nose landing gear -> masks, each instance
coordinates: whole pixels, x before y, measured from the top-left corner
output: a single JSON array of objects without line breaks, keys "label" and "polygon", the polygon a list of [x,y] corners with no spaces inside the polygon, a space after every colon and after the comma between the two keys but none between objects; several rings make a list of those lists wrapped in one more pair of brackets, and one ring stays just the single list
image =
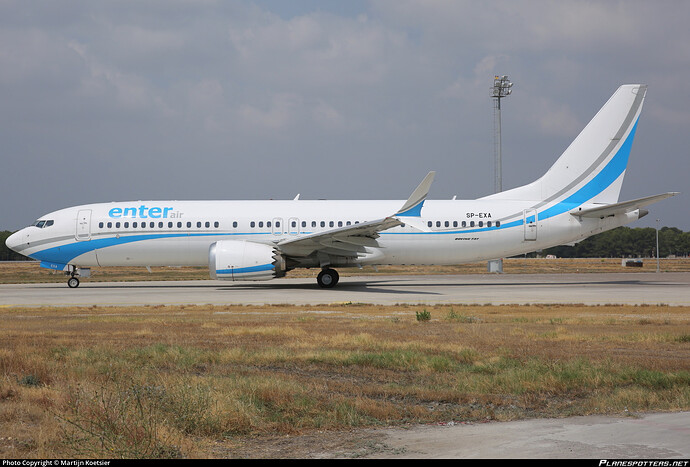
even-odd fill
[{"label": "nose landing gear", "polygon": [[64,273],[70,276],[67,282],[69,288],[76,288],[80,285],[80,281],[79,277],[87,278],[91,276],[91,268],[80,268],[75,266],[69,265],[69,270]]}]

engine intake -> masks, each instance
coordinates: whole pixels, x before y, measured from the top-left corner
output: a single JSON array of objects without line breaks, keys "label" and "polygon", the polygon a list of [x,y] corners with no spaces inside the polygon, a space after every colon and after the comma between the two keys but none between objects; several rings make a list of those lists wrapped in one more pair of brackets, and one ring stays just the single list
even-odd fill
[{"label": "engine intake", "polygon": [[238,241],[228,240],[226,241],[219,241],[211,245],[209,251],[209,271],[212,279],[239,281],[249,281],[268,280],[285,275],[286,267],[284,257],[271,246],[247,241]]}]

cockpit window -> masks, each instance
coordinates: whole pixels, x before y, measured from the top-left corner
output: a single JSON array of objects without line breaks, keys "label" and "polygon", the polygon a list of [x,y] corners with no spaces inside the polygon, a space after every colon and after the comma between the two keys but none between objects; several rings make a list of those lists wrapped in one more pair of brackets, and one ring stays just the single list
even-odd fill
[{"label": "cockpit window", "polygon": [[40,228],[45,228],[53,225],[55,221],[51,220],[37,220],[31,225]]}]

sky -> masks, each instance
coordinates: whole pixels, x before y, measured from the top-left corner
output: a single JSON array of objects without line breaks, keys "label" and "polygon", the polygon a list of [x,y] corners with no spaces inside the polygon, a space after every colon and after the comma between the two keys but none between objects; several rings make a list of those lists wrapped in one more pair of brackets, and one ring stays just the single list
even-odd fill
[{"label": "sky", "polygon": [[649,207],[650,214],[630,227],[673,226],[690,231],[690,159],[687,148],[690,135],[690,1],[607,1],[319,0],[102,0],[0,0],[0,230],[17,230],[52,210],[95,202],[177,199],[312,199],[406,199],[429,170],[437,171],[428,199],[475,199],[494,191],[494,111],[490,91],[495,75],[507,75],[514,84],[513,94],[502,101],[503,189],[530,183],[545,172],[621,84],[643,83],[649,86],[621,194],[621,201],[676,190],[682,194]]}]

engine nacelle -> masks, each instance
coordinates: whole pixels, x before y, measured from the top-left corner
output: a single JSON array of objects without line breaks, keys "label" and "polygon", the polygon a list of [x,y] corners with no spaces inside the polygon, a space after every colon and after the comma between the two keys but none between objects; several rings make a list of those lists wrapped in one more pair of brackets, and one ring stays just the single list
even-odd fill
[{"label": "engine nacelle", "polygon": [[271,246],[247,241],[228,241],[219,241],[211,245],[209,252],[209,264],[210,276],[214,279],[238,281],[245,280],[268,280],[286,275],[285,258]]}]

